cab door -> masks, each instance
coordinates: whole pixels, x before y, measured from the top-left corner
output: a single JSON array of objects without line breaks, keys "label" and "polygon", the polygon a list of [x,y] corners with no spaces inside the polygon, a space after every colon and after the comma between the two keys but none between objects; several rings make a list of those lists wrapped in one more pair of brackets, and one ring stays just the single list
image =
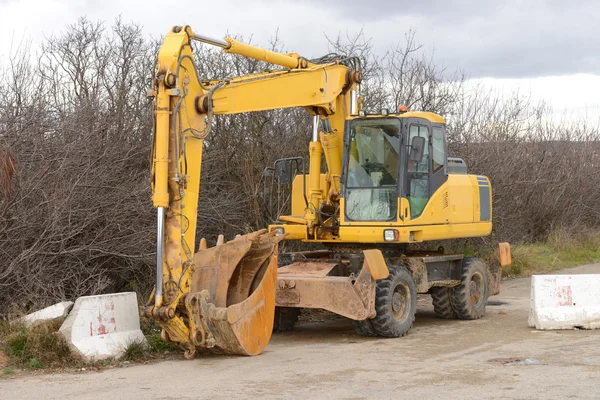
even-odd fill
[{"label": "cab door", "polygon": [[[430,197],[430,175],[431,171],[430,152],[430,142],[431,126],[430,122],[424,119],[409,118],[404,125],[406,136],[406,145],[403,149],[405,164],[403,169],[405,173],[403,196],[408,200],[409,212],[405,208],[403,211],[405,215],[403,216],[406,222],[418,218],[422,213]],[[423,154],[420,161],[410,160],[412,144],[415,137],[422,137],[425,141],[425,145],[423,149]]]},{"label": "cab door", "polygon": [[430,197],[448,180],[447,168],[447,145],[445,127],[443,124],[432,124],[431,129],[430,145],[431,163],[430,188]]},{"label": "cab door", "polygon": [[[407,225],[418,224],[418,219],[422,214],[431,197],[447,180],[447,147],[444,128],[443,124],[431,124],[428,120],[417,118],[409,118],[403,125],[407,145],[403,147],[404,162],[403,175],[402,196],[407,200],[408,206],[400,209],[401,217]],[[414,137],[422,137],[425,141],[422,158],[418,161],[410,159],[411,148]]]}]

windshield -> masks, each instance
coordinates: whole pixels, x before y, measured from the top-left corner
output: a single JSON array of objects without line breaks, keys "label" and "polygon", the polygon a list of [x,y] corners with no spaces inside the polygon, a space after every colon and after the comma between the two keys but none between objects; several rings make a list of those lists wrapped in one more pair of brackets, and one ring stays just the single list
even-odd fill
[{"label": "windshield", "polygon": [[350,146],[347,182],[347,187],[371,187],[396,186],[398,177],[400,134],[400,122],[396,119],[368,119],[353,121],[350,126]]},{"label": "windshield", "polygon": [[398,119],[387,118],[380,118],[376,119],[363,119],[355,120],[350,123],[348,164],[346,178],[345,205],[346,215],[348,219],[356,221],[386,221],[395,219],[398,198],[397,189],[399,170],[400,124]]}]

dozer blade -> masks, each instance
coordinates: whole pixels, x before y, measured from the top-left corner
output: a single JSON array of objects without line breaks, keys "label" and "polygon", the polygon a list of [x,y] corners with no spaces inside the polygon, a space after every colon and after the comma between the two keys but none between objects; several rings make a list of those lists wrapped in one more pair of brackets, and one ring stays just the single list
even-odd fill
[{"label": "dozer blade", "polygon": [[201,333],[203,340],[196,340],[195,347],[210,349],[218,353],[245,355],[256,355],[261,353],[270,340],[274,319],[277,266],[277,251],[278,243],[282,238],[267,234],[263,230],[239,237],[227,243],[218,243],[215,247],[198,251],[194,257],[195,270],[192,276],[192,290],[185,300],[186,306],[196,331]]}]

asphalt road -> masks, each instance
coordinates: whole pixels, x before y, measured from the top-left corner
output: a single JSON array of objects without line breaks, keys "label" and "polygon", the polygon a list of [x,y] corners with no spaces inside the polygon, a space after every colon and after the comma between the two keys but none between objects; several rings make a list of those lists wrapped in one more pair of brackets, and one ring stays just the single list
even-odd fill
[{"label": "asphalt road", "polygon": [[[600,399],[600,330],[537,331],[527,327],[530,279],[523,278],[503,282],[500,296],[491,297],[486,316],[477,321],[440,320],[433,314],[429,296],[421,297],[415,325],[407,337],[396,339],[364,338],[355,334],[349,321],[342,319],[329,319],[301,323],[296,331],[274,336],[263,354],[256,357],[241,357],[205,356],[192,361],[178,360],[91,372],[27,376],[0,380],[0,399],[173,399],[244,399],[248,398],[323,399],[550,399]],[[600,273],[600,263],[562,271],[572,273]],[[530,365],[517,362],[529,358]]]}]

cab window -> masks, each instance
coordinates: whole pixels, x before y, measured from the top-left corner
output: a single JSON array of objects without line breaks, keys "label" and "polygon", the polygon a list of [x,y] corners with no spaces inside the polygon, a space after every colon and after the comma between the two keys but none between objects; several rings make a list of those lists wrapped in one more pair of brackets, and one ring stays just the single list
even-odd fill
[{"label": "cab window", "polygon": [[435,125],[432,129],[432,173],[436,172],[443,168],[446,158],[446,147],[443,128],[439,127],[435,127]]},{"label": "cab window", "polygon": [[423,156],[420,162],[409,160],[408,165],[408,190],[407,197],[410,207],[410,215],[411,219],[419,217],[422,213],[429,199],[429,177],[431,162],[429,147],[429,130],[427,126],[421,125],[411,125],[409,131],[409,139],[408,143],[412,143],[412,139],[417,136],[425,138],[425,144]]},{"label": "cab window", "polygon": [[412,143],[412,139],[415,137],[423,137],[425,141],[423,156],[420,162],[409,161],[408,168],[409,172],[429,172],[429,162],[430,158],[429,153],[429,131],[426,126],[418,125],[411,125],[410,130],[410,135],[408,143]]},{"label": "cab window", "polygon": [[349,139],[349,153],[345,189],[345,209],[347,219],[355,221],[388,221],[396,218],[397,208],[397,189],[399,170],[400,124],[397,119],[362,119],[353,121],[350,126]]}]

